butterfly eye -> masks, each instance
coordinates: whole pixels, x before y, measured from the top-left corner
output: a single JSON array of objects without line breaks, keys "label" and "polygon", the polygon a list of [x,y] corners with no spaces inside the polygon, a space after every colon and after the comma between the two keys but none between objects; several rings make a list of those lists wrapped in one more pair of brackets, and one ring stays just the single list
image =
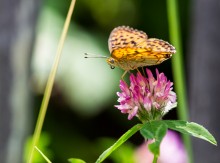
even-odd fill
[{"label": "butterfly eye", "polygon": [[110,58],[107,59],[107,63],[109,64],[111,69],[114,69],[115,67],[115,59],[110,57]]},{"label": "butterfly eye", "polygon": [[111,59],[109,60],[111,64],[114,64],[114,59]]}]

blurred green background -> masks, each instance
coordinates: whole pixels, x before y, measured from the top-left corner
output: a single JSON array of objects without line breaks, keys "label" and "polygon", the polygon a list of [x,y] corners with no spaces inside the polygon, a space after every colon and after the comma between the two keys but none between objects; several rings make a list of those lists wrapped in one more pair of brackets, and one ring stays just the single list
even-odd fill
[{"label": "blurred green background", "polygon": [[[94,162],[101,153],[126,131],[139,121],[135,119],[128,121],[127,116],[122,114],[113,106],[117,104],[117,99],[116,92],[119,91],[119,81],[124,71],[117,68],[113,70],[108,66],[104,59],[84,59],[84,53],[91,53],[100,55],[109,56],[108,45],[108,38],[112,29],[118,26],[127,25],[143,31],[147,33],[149,37],[162,39],[170,42],[167,15],[167,6],[166,1],[157,0],[153,1],[137,0],[78,0],[76,3],[71,23],[63,51],[63,53],[49,105],[39,145],[40,149],[55,163],[67,162],[67,159],[73,157],[81,158],[88,162]],[[23,151],[28,136],[33,133],[47,79],[52,65],[61,32],[68,9],[70,4],[70,0],[60,1],[51,0],[37,1],[29,1],[25,0],[10,6],[9,2],[2,1],[5,7],[2,11],[6,16],[0,20],[13,27],[12,30],[6,26],[1,26],[1,34],[6,30],[10,36],[10,49],[9,55],[5,58],[12,58],[6,66],[13,67],[0,73],[9,75],[7,80],[3,81],[2,88],[4,88],[4,82],[10,90],[6,97],[10,102],[10,112],[3,109],[1,115],[2,123],[1,128],[2,132],[1,141],[7,140],[0,147],[5,147],[1,154],[2,158],[2,162],[22,162],[22,157],[26,154]],[[178,8],[181,29],[180,30],[182,37],[184,59],[186,72],[190,72],[188,61],[189,59],[188,53],[191,52],[189,44],[192,40],[190,42],[191,24],[194,19],[191,9],[196,4],[189,0],[179,1]],[[132,160],[132,154],[139,145],[143,143],[143,139],[139,134],[135,134],[127,143],[111,156],[107,162],[127,162]],[[169,60],[160,65],[150,67],[153,71],[157,67],[160,72],[164,72],[169,79],[173,81],[171,65],[171,61]],[[176,109],[173,109],[164,119],[177,119]],[[36,162],[44,162],[40,156],[36,154]],[[7,7],[14,11],[7,16]],[[6,108],[4,102],[3,100],[2,108]],[[2,21],[4,18],[11,21]],[[186,80],[189,86],[190,80]],[[4,122],[4,114],[7,115]],[[3,55],[1,63],[4,61]],[[14,19],[7,19],[11,17]]]}]

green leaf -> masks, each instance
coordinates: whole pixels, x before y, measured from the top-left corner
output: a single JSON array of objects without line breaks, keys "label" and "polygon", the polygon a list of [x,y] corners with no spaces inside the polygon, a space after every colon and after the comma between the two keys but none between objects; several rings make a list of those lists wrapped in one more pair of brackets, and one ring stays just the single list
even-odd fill
[{"label": "green leaf", "polygon": [[156,163],[158,158],[160,154],[160,145],[163,138],[166,134],[167,129],[167,125],[161,121],[153,121],[151,122],[145,123],[141,130],[140,131],[143,136],[148,139],[154,139],[154,142],[148,145],[149,150],[154,154],[154,162]]},{"label": "green leaf", "polygon": [[[127,141],[127,142],[120,146],[120,148],[118,148],[116,152],[114,152],[110,155],[107,157],[112,161],[110,162],[119,163],[134,163],[134,153],[136,148],[135,147],[133,144]],[[108,138],[100,138],[98,141],[97,147],[98,146],[100,147],[98,148],[107,149],[105,148],[109,147],[117,141],[116,139]]]},{"label": "green leaf", "polygon": [[109,148],[102,153],[97,160],[96,163],[101,163],[103,161],[115,150],[125,142],[133,135],[138,131],[140,130],[143,125],[144,124],[138,124],[134,126],[124,134]]},{"label": "green leaf", "polygon": [[166,133],[167,128],[166,124],[163,123],[163,121],[150,121],[152,122],[148,122],[144,124],[140,131],[140,132],[145,139],[151,139],[158,138],[160,140],[164,137],[160,137],[162,133],[162,136],[164,131]]},{"label": "green leaf", "polygon": [[206,129],[202,126],[198,124],[193,122],[189,122],[180,120],[166,120],[162,121],[168,126],[168,128],[178,131],[184,134],[188,134],[193,136],[207,141],[211,143],[212,144],[217,145],[217,143],[215,139],[207,129]]},{"label": "green leaf", "polygon": [[157,123],[159,124],[157,129],[155,131],[155,137],[154,135],[155,139],[155,142],[150,144],[149,147],[150,151],[156,155],[160,156],[158,155],[160,154],[159,151],[160,144],[164,136],[166,135],[167,127],[166,125],[162,123],[162,120],[161,123]]},{"label": "green leaf", "polygon": [[152,131],[150,127],[152,126],[146,126],[146,128],[142,128],[140,131],[141,135],[146,139],[154,139],[154,135],[155,136],[153,129]]},{"label": "green leaf", "polygon": [[156,129],[159,127],[159,124],[154,122],[155,121],[151,122],[148,122],[144,124],[140,131],[140,132],[145,139],[154,139],[155,137],[156,132],[155,134]]},{"label": "green leaf", "polygon": [[71,158],[67,160],[71,163],[86,163],[86,162],[80,159],[75,158]]}]

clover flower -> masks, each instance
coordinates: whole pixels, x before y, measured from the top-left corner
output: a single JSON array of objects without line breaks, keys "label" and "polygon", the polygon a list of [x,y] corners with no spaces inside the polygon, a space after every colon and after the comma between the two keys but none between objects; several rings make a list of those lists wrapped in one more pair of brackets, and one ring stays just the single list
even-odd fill
[{"label": "clover flower", "polygon": [[145,69],[148,77],[143,77],[139,71],[136,76],[132,74],[130,76],[130,86],[128,86],[126,82],[120,79],[120,86],[121,92],[117,92],[119,105],[114,106],[119,109],[122,113],[128,114],[128,119],[131,120],[136,115],[142,122],[147,121],[154,120],[158,120],[172,108],[176,107],[176,93],[172,91],[173,89],[173,83],[168,80],[164,73],[160,73],[156,68],[156,80],[152,73],[149,69]]}]

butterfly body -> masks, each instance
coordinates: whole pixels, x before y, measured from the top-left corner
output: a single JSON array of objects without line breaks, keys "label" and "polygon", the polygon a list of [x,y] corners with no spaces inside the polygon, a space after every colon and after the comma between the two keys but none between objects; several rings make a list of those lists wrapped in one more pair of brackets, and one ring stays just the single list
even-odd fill
[{"label": "butterfly body", "polygon": [[137,30],[129,27],[123,26],[121,26],[114,29],[113,30],[110,35],[108,43],[111,55],[112,56],[107,59],[107,63],[113,68],[114,66],[119,67],[126,71],[132,70],[137,68],[139,67],[155,65],[159,64],[168,59],[176,52],[175,48],[170,44],[167,42],[160,39],[152,38],[148,38],[148,36],[142,31]]}]

